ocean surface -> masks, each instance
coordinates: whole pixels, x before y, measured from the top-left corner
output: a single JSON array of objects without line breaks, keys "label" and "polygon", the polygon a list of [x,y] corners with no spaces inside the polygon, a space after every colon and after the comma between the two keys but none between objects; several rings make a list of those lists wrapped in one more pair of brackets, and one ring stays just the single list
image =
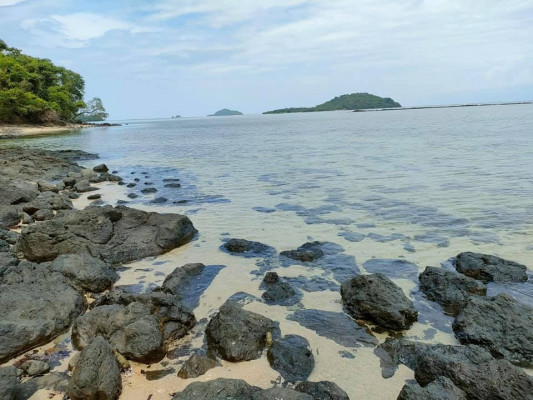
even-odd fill
[{"label": "ocean surface", "polygon": [[[187,262],[200,262],[213,267],[189,299],[198,320],[210,317],[233,294],[246,303],[245,308],[278,320],[283,334],[299,334],[309,339],[317,364],[309,380],[331,380],[339,384],[352,398],[395,399],[412,372],[401,366],[394,377],[384,379],[371,341],[341,313],[339,285],[343,280],[360,273],[384,272],[412,298],[420,312],[419,322],[405,334],[412,339],[455,344],[450,319],[436,305],[425,300],[417,288],[417,276],[427,265],[451,268],[450,258],[465,250],[498,255],[533,267],[533,105],[517,105],[378,112],[339,112],[223,117],[185,118],[170,120],[123,121],[120,127],[92,128],[69,134],[3,141],[2,146],[12,145],[53,149],[79,149],[100,154],[100,160],[84,163],[88,166],[103,162],[136,187],[105,185],[101,190],[105,202],[128,201],[132,206],[155,211],[187,214],[200,232],[196,240],[188,245],[157,258],[135,262],[123,270],[120,284],[130,285],[131,290],[146,291],[161,283],[165,275]],[[276,255],[237,257],[219,248],[229,237],[256,240],[274,247],[278,252],[293,249],[308,241],[326,241],[324,260],[311,264],[291,262]],[[226,363],[198,379],[239,376],[254,384],[268,388],[278,375],[264,359],[240,364]],[[261,301],[260,281],[266,271],[277,271],[301,292],[299,303],[286,306],[270,306]],[[141,376],[132,376],[132,387],[125,386],[125,398],[168,398],[168,394],[182,389],[189,383],[172,374],[158,381],[148,382]],[[528,304],[533,304],[532,283],[489,287],[489,294],[505,291]],[[202,334],[188,340],[189,349],[202,346]],[[169,182],[162,179],[180,179],[181,188],[165,187]],[[184,357],[165,360],[178,370]],[[143,194],[140,189],[156,187],[156,194]],[[386,334],[373,333],[380,342]],[[196,328],[199,333],[205,326],[205,320]],[[130,200],[130,192],[140,196]]]}]

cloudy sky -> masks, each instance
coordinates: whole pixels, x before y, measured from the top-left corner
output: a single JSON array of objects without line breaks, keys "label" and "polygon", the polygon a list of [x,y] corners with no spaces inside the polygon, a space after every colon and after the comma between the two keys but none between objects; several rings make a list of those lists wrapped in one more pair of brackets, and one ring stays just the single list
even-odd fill
[{"label": "cloudy sky", "polygon": [[0,38],[31,55],[48,58],[85,76],[87,97],[100,96],[114,119],[162,117],[178,114],[185,116],[204,115],[225,107],[237,109],[247,113],[258,113],[274,108],[315,105],[340,94],[356,92],[368,92],[395,99],[405,106],[469,102],[533,100],[533,0],[129,0],[0,0]]}]

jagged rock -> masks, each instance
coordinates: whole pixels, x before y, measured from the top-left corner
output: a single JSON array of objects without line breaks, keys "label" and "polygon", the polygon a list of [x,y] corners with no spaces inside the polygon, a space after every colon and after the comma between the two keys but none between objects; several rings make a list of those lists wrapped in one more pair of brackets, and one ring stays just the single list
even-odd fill
[{"label": "jagged rock", "polygon": [[23,369],[28,376],[32,376],[44,374],[49,372],[50,370],[50,365],[46,362],[38,360],[28,360],[21,365],[22,371]]},{"label": "jagged rock", "polygon": [[439,303],[448,314],[455,315],[464,307],[471,296],[485,296],[487,289],[485,285],[478,281],[467,276],[440,268],[430,267],[426,267],[425,271],[419,276],[420,288],[429,300]]},{"label": "jagged rock", "polygon": [[468,400],[464,392],[453,384],[451,380],[445,377],[438,377],[437,379],[429,384],[425,388],[416,383],[408,383],[403,387],[397,400]]},{"label": "jagged rock", "polygon": [[188,217],[176,214],[168,214],[150,213],[121,206],[114,207],[107,206],[90,208],[83,210],[71,210],[59,213],[51,220],[43,223],[29,225],[23,229],[17,248],[28,260],[40,262],[54,260],[59,254],[88,253],[109,263],[120,263],[161,254],[186,243],[192,239],[197,232]]},{"label": "jagged rock", "polygon": [[0,367],[0,400],[15,400],[15,390],[18,381],[16,372],[16,368],[13,366],[9,366],[5,367]]},{"label": "jagged rock", "polygon": [[202,399],[219,400],[228,400],[232,399],[237,400],[253,400],[253,394],[261,389],[250,385],[243,380],[218,378],[218,379],[206,382],[195,382],[188,385],[182,392],[178,393],[172,397],[172,400],[198,400]]},{"label": "jagged rock", "polygon": [[96,172],[100,173],[104,172],[108,172],[109,170],[109,168],[105,165],[107,164],[100,164],[93,167],[93,171]]},{"label": "jagged rock", "polygon": [[236,304],[232,302],[228,302],[220,308],[219,313],[211,319],[206,329],[206,336],[209,349],[217,353],[224,359],[232,362],[253,360],[259,358],[264,347],[265,347],[267,332],[271,331],[273,326],[273,322],[267,318],[255,313],[243,310]]},{"label": "jagged rock", "polygon": [[501,294],[487,299],[479,298],[472,298],[455,320],[453,324],[453,330],[462,344],[477,344],[486,348],[497,358],[504,358],[517,365],[527,367],[533,367],[533,308],[519,302],[505,294]]},{"label": "jagged rock", "polygon": [[527,281],[527,267],[512,261],[506,260],[502,258],[490,255],[469,252],[465,252],[459,254],[456,258],[456,267],[457,271],[472,278],[487,282],[495,281],[498,282],[523,282]]},{"label": "jagged rock", "polygon": [[66,254],[60,256],[53,261],[52,266],[52,270],[62,273],[71,283],[75,286],[94,293],[99,293],[111,287],[119,278],[118,274],[115,271],[109,264],[99,259],[93,257],[87,254]]},{"label": "jagged rock", "polygon": [[295,390],[305,393],[309,395],[315,400],[349,400],[349,396],[336,384],[328,381],[312,382],[306,381],[308,382],[302,382],[295,386]]},{"label": "jagged rock", "polygon": [[204,374],[209,370],[218,366],[221,366],[221,363],[215,359],[208,356],[208,355],[197,353],[195,353],[184,363],[181,369],[178,373],[179,377],[184,379],[195,378]]},{"label": "jagged rock", "polygon": [[284,379],[289,382],[304,381],[307,379],[313,370],[315,364],[313,355],[308,342],[305,338],[297,335],[288,335],[280,339],[274,340],[272,346],[268,351],[267,355],[270,364],[273,369],[279,372]]},{"label": "jagged rock", "polygon": [[343,283],[341,287],[341,294],[346,311],[354,318],[367,320],[383,328],[395,330],[404,330],[409,328],[417,319],[418,313],[414,308],[412,301],[407,298],[401,289],[383,274],[374,274],[370,275],[362,275],[348,280]]},{"label": "jagged rock", "polygon": [[102,337],[98,336],[81,352],[80,357],[73,372],[68,388],[68,395],[73,400],[114,400],[118,398],[122,389],[122,383],[120,374],[120,370],[110,345]]},{"label": "jagged rock", "polygon": [[308,242],[299,247],[295,250],[283,251],[279,254],[288,257],[292,259],[304,262],[311,262],[323,257],[324,253],[321,248],[322,243],[317,241],[313,242]]},{"label": "jagged rock", "polygon": [[175,295],[179,295],[182,287],[184,287],[192,277],[200,275],[205,269],[205,265],[200,263],[189,263],[177,268],[170,274],[166,277],[162,285],[162,289]]},{"label": "jagged rock", "polygon": [[68,329],[74,320],[84,310],[84,300],[80,293],[75,290],[61,274],[53,273],[41,266],[28,263],[22,263],[6,270],[0,277],[0,363],[34,347],[48,342]]},{"label": "jagged rock", "polygon": [[5,205],[0,205],[0,229],[8,229],[17,225],[21,220],[21,214],[20,210],[17,206]]},{"label": "jagged rock", "polygon": [[252,400],[314,400],[310,395],[287,388],[272,388],[255,392],[252,396]]}]

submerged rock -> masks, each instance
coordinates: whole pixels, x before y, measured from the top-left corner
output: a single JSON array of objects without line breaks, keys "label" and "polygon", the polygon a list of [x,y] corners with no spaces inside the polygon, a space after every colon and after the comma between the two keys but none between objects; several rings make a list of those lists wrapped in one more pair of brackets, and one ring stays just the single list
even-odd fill
[{"label": "submerged rock", "polygon": [[519,302],[505,294],[501,294],[487,299],[477,298],[472,298],[453,323],[453,330],[462,344],[477,344],[486,348],[497,358],[504,358],[517,365],[527,367],[533,367],[533,308]]},{"label": "submerged rock", "polygon": [[316,260],[324,256],[324,253],[321,248],[322,243],[317,241],[306,243],[294,250],[287,251],[283,251],[279,254],[289,258],[300,261],[305,262],[311,262]]},{"label": "submerged rock", "polygon": [[192,223],[187,217],[176,214],[168,214],[150,213],[122,206],[113,207],[112,206],[90,208],[83,210],[71,210],[57,214],[52,220],[39,224],[32,224],[23,229],[17,248],[30,261],[51,261],[61,254],[80,253],[86,253],[110,263],[120,263],[161,254],[180,246],[190,241],[197,232]]},{"label": "submerged rock", "polygon": [[527,281],[527,267],[512,261],[506,260],[502,258],[490,255],[469,252],[465,252],[459,254],[456,258],[456,267],[457,271],[472,278],[480,280],[484,282],[523,282]]},{"label": "submerged rock", "polygon": [[272,284],[267,285],[267,289],[262,295],[263,300],[268,304],[272,304],[288,306],[293,305],[299,302],[301,298],[300,293],[296,290],[288,283],[283,281],[279,281],[279,282]]},{"label": "submerged rock", "polygon": [[408,383],[403,387],[397,400],[467,400],[467,396],[463,391],[453,384],[451,380],[445,377],[438,377],[437,379],[429,384],[425,388],[416,383]]},{"label": "submerged rock", "polygon": [[354,318],[367,320],[385,329],[400,330],[408,329],[417,319],[418,312],[414,308],[412,301],[407,298],[401,289],[383,274],[375,274],[371,275],[361,275],[346,281],[341,285],[341,294],[346,311]]},{"label": "submerged rock", "polygon": [[232,399],[237,400],[253,400],[253,393],[260,391],[261,389],[250,385],[245,381],[238,379],[228,379],[220,378],[218,379],[206,382],[195,382],[190,384],[182,391],[173,396],[171,400],[198,400],[202,399],[219,400],[228,400]]},{"label": "submerged rock", "polygon": [[349,400],[349,396],[336,384],[332,382],[326,381],[312,382],[306,381],[308,382],[301,382],[296,385],[295,390],[309,395],[315,400]]},{"label": "submerged rock", "polygon": [[166,277],[162,285],[162,289],[175,295],[179,295],[182,290],[182,288],[188,284],[191,278],[198,276],[205,270],[205,265],[200,263],[189,263],[177,268],[170,274]]},{"label": "submerged rock", "polygon": [[309,376],[313,370],[315,364],[313,355],[308,341],[303,337],[296,335],[288,335],[282,338],[274,340],[267,354],[269,362],[272,368],[280,373],[283,378],[288,382],[305,381]]},{"label": "submerged rock", "polygon": [[228,241],[222,245],[224,249],[231,253],[243,254],[249,256],[255,256],[266,255],[276,252],[272,247],[262,243],[254,241],[250,241],[243,239],[237,239],[233,238]]},{"label": "submerged rock", "polygon": [[185,379],[195,378],[204,374],[209,370],[218,366],[221,366],[221,363],[217,360],[205,354],[195,353],[184,363],[181,369],[178,373],[178,377]]},{"label": "submerged rock", "polygon": [[114,355],[111,346],[102,337],[98,336],[81,352],[80,357],[73,372],[68,388],[68,395],[73,400],[114,400],[118,398],[122,389],[122,384],[119,367]]},{"label": "submerged rock", "polygon": [[18,382],[16,370],[15,366],[8,366],[6,367],[0,367],[0,400],[15,400],[15,390]]},{"label": "submerged rock", "polygon": [[480,282],[467,276],[440,268],[430,267],[426,267],[425,271],[419,276],[420,288],[429,300],[434,301],[440,304],[446,312],[452,315],[457,315],[466,304],[471,296],[485,296],[487,291],[486,286]]},{"label": "submerged rock", "polygon": [[254,360],[260,358],[262,350],[265,346],[267,333],[273,329],[273,322],[267,318],[255,313],[243,310],[233,302],[228,302],[220,308],[219,313],[211,319],[206,329],[206,336],[209,349],[217,353],[225,360],[233,362]]}]

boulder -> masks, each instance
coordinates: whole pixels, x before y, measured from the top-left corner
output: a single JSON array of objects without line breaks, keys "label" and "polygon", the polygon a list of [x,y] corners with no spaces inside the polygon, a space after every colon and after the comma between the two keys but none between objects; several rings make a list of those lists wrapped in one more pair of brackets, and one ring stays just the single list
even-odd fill
[{"label": "boulder", "polygon": [[95,194],[87,196],[87,199],[90,200],[97,200],[102,198],[101,194]]},{"label": "boulder", "polygon": [[307,381],[305,382],[301,382],[295,386],[295,390],[309,395],[315,400],[349,400],[349,396],[336,384],[332,382],[327,381],[311,382]]},{"label": "boulder", "polygon": [[59,192],[59,190],[58,186],[47,181],[43,180],[38,180],[37,183],[38,188],[40,192],[45,192],[49,191],[57,193]]},{"label": "boulder", "polygon": [[81,181],[77,181],[74,185],[74,189],[79,193],[84,193],[98,190],[98,188],[96,187],[91,186],[89,180],[79,180]]},{"label": "boulder", "polygon": [[517,365],[527,367],[533,367],[533,308],[519,302],[506,294],[501,294],[487,299],[481,298],[472,298],[453,323],[453,331],[462,344],[477,344],[484,347],[491,352],[495,358],[504,358]]},{"label": "boulder", "polygon": [[215,359],[205,354],[195,353],[184,363],[182,367],[178,373],[178,377],[185,379],[195,378],[204,374],[209,370],[218,366],[221,366],[221,363]]},{"label": "boulder", "polygon": [[222,246],[225,250],[233,254],[240,254],[251,257],[264,255],[276,253],[272,247],[265,244],[259,242],[233,238],[224,243]]},{"label": "boulder", "polygon": [[110,263],[120,263],[157,255],[161,254],[180,246],[192,240],[197,232],[188,217],[176,214],[168,214],[150,213],[122,206],[113,207],[112,206],[90,208],[83,210],[71,210],[59,213],[51,220],[38,224],[29,225],[23,229],[18,245],[18,251],[22,252],[28,260],[41,262],[53,260],[61,254],[86,253]]},{"label": "boulder", "polygon": [[324,256],[324,253],[321,248],[322,243],[317,241],[313,242],[308,242],[299,247],[295,250],[286,251],[282,251],[280,254],[289,258],[300,261],[305,262],[311,262],[316,260]]},{"label": "boulder", "polygon": [[18,225],[21,220],[21,213],[20,209],[16,206],[6,205],[0,205],[0,229],[8,229],[17,225]]},{"label": "boulder", "polygon": [[448,314],[455,315],[464,307],[471,296],[485,296],[487,291],[486,286],[480,282],[467,276],[440,268],[430,267],[426,267],[425,271],[419,276],[420,288],[429,300],[439,303]]},{"label": "boulder", "polygon": [[267,354],[269,362],[272,368],[281,374],[285,381],[289,382],[304,381],[308,378],[314,368],[315,362],[309,343],[305,338],[297,335],[288,335],[282,338],[274,340]]},{"label": "boulder", "polygon": [[0,367],[0,400],[15,400],[15,390],[18,382],[16,370],[15,366],[8,366],[6,367]]},{"label": "boulder", "polygon": [[262,295],[263,300],[268,304],[272,304],[288,306],[293,305],[299,302],[301,297],[297,290],[292,287],[289,283],[283,281],[279,281],[278,283],[272,284],[267,285],[267,289]]},{"label": "boulder", "polygon": [[417,319],[418,313],[414,308],[412,301],[407,298],[401,289],[383,274],[373,274],[371,275],[362,275],[348,280],[343,283],[341,287],[341,296],[347,313],[356,319],[360,319],[367,320],[385,329],[398,330],[404,330],[409,328]]},{"label": "boulder", "polygon": [[462,390],[455,386],[451,380],[445,377],[438,377],[437,379],[429,384],[425,388],[416,383],[409,383],[404,386],[397,399],[398,400],[467,400],[467,396]]},{"label": "boulder", "polygon": [[177,268],[170,274],[166,277],[162,285],[162,290],[171,293],[175,295],[179,295],[182,288],[187,285],[191,278],[200,275],[205,269],[205,265],[200,263],[189,263]]},{"label": "boulder", "polygon": [[105,165],[107,164],[100,164],[93,167],[93,171],[96,172],[100,173],[104,172],[104,173],[109,171],[109,168]]},{"label": "boulder", "polygon": [[261,390],[260,388],[254,387],[242,380],[238,379],[228,379],[220,378],[206,382],[195,382],[190,384],[182,391],[173,396],[171,400],[198,400],[202,399],[219,400],[253,400],[253,394]]},{"label": "boulder", "polygon": [[272,388],[258,391],[253,394],[252,397],[253,400],[313,400],[313,397],[307,394],[287,388]]},{"label": "boulder", "polygon": [[84,300],[81,294],[73,288],[61,274],[53,273],[41,266],[28,263],[22,263],[6,270],[0,278],[0,364],[30,349],[48,342],[68,329],[77,316],[84,311]]},{"label": "boulder", "polygon": [[43,221],[50,220],[54,217],[54,213],[53,210],[49,209],[40,209],[35,212],[32,216],[33,220],[36,221]]},{"label": "boulder", "polygon": [[[0,180],[0,205],[16,205],[29,202],[35,199],[40,193],[36,185],[23,180],[13,179],[7,179],[3,177]],[[3,174],[4,170],[2,170]]]},{"label": "boulder", "polygon": [[527,267],[518,263],[494,256],[469,252],[459,253],[456,259],[455,263],[457,271],[472,278],[480,280],[486,283],[494,281],[499,282],[523,282],[527,281]]},{"label": "boulder", "polygon": [[109,288],[120,278],[110,264],[86,254],[64,254],[56,258],[52,264],[52,270],[59,272],[65,276],[74,286],[91,292],[100,293]]},{"label": "boulder", "polygon": [[68,388],[68,395],[73,400],[114,400],[118,398],[122,389],[122,382],[120,374],[120,370],[111,346],[102,337],[98,336],[92,340],[90,344],[82,350],[78,361],[74,369]]},{"label": "boulder", "polygon": [[243,310],[234,302],[228,302],[220,308],[219,313],[211,319],[206,329],[206,336],[209,349],[218,354],[225,360],[234,362],[241,361],[247,361],[260,358],[262,350],[265,346],[267,333],[273,329],[273,322],[267,318],[255,313]]},{"label": "boulder", "polygon": [[21,365],[21,369],[29,376],[41,375],[49,372],[50,370],[50,366],[47,362],[39,360],[28,360]]}]

